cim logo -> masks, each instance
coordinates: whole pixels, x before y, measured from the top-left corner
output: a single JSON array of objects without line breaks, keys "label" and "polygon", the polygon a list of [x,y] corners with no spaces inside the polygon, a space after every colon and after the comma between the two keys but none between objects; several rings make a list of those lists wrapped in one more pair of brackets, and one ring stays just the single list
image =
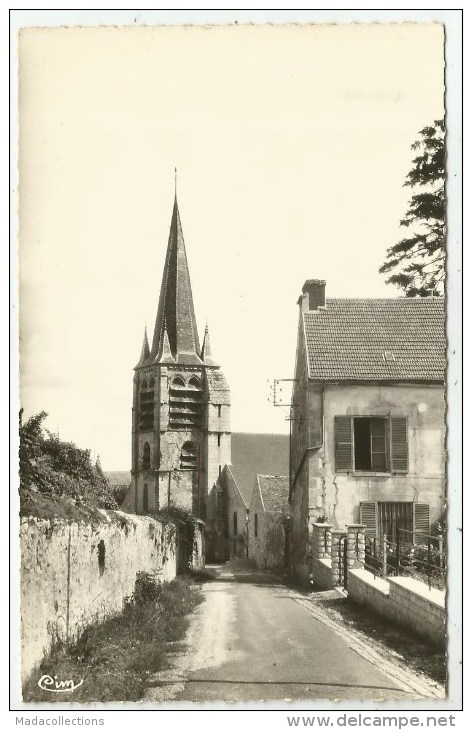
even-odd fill
[{"label": "cim logo", "polygon": [[73,680],[58,680],[57,674],[54,678],[49,675],[42,675],[38,682],[38,686],[45,691],[54,692],[72,692],[80,686],[84,681],[82,678],[76,685]]}]

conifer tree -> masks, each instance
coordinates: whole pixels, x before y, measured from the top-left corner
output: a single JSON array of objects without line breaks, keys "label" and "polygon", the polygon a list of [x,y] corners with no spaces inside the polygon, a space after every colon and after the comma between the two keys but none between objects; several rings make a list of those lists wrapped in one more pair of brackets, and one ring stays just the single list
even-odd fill
[{"label": "conifer tree", "polygon": [[410,235],[405,237],[388,249],[385,262],[379,269],[380,273],[392,273],[385,281],[401,287],[407,296],[428,296],[433,292],[438,295],[444,294],[445,266],[445,237],[446,221],[445,198],[445,120],[436,120],[431,126],[427,126],[419,132],[420,138],[412,144],[412,149],[418,153],[412,162],[413,166],[406,178],[404,185],[412,188],[413,192],[408,209],[400,225],[409,229]]}]

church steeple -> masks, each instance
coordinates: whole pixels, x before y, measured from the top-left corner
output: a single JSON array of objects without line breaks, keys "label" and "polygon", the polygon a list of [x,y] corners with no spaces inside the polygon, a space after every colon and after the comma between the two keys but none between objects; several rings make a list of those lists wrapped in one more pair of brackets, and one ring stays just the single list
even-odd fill
[{"label": "church steeple", "polygon": [[146,326],[144,330],[144,335],[142,348],[140,358],[135,368],[135,369],[142,366],[147,362],[150,355],[150,351]]},{"label": "church steeple", "polygon": [[197,330],[189,272],[181,223],[177,200],[175,197],[159,301],[151,353],[151,362],[160,361],[165,344],[165,332],[167,332],[170,353],[177,363],[186,364],[201,364],[199,339]]}]

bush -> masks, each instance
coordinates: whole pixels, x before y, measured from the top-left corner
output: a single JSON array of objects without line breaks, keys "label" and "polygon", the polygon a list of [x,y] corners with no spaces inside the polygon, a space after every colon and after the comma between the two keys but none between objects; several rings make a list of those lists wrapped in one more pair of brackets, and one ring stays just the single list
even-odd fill
[{"label": "bush", "polygon": [[79,506],[90,506],[107,509],[114,509],[118,506],[109,483],[102,470],[99,461],[94,465],[91,460],[90,450],[78,448],[75,444],[60,440],[58,435],[43,430],[43,422],[47,416],[45,410],[31,417],[23,424],[21,410],[19,431],[20,439],[19,458],[20,492],[22,510],[32,502],[34,492],[50,497],[69,497]]}]

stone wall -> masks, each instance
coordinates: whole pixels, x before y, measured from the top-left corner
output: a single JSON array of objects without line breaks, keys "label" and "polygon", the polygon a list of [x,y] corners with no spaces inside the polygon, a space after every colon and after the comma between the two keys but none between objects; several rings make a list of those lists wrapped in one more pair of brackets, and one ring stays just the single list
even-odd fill
[{"label": "stone wall", "polygon": [[348,574],[348,595],[350,599],[375,611],[401,625],[406,626],[416,633],[429,639],[435,643],[441,645],[445,644],[446,626],[445,592],[433,588],[429,589],[427,585],[410,577],[395,577],[385,580],[376,577],[368,571],[359,568],[350,570]]},{"label": "stone wall", "polygon": [[[136,576],[139,571],[156,572],[162,582],[174,579],[177,571],[177,532],[174,524],[161,522],[149,517],[102,511],[101,522],[70,522],[61,519],[51,520],[32,517],[22,518],[20,527],[21,575],[22,677],[26,678],[50,649],[55,640],[74,642],[87,625],[122,610],[123,600],[133,592]],[[194,542],[189,556],[191,567],[203,568],[204,533],[202,524],[196,523],[194,531]]]}]

